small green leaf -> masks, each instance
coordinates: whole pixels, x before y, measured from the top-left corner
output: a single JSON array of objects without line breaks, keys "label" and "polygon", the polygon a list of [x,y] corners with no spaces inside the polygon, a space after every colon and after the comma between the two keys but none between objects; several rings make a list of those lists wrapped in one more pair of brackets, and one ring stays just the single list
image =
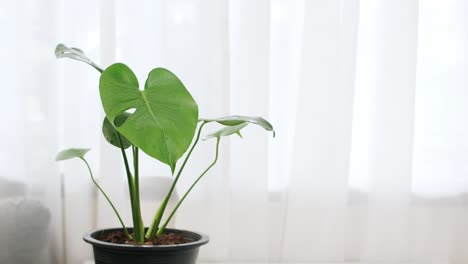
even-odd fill
[{"label": "small green leaf", "polygon": [[[185,152],[191,144],[198,122],[198,106],[195,101],[179,79],[171,71],[161,68],[153,69],[149,74],[143,91],[139,89],[138,79],[129,67],[121,63],[116,63],[107,68],[102,74],[100,80],[100,96],[107,118],[116,125],[117,130],[136,146],[149,155],[170,166],[173,173],[177,161]],[[136,110],[121,124],[117,124],[117,117],[129,109]]]},{"label": "small green leaf", "polygon": [[62,151],[58,153],[56,157],[56,161],[60,161],[75,158],[83,158],[86,153],[90,151],[90,149],[83,149],[75,148],[71,148]]},{"label": "small green leaf", "polygon": [[71,47],[67,47],[66,45],[62,44],[58,44],[56,47],[55,52],[56,58],[68,58],[84,62],[92,66],[93,67],[97,70],[101,72],[104,71],[100,67],[87,57],[83,51],[77,48]]},{"label": "small green leaf", "polygon": [[[120,148],[119,133],[106,117],[105,117],[103,121],[102,130],[104,136],[107,141],[112,145],[116,147]],[[128,113],[124,112],[124,113],[116,117],[115,122],[117,127],[124,123],[126,119],[130,116],[130,113]],[[131,143],[127,138],[122,135],[120,135],[121,141],[122,139],[123,148],[126,149],[132,145]]]},{"label": "small green leaf", "polygon": [[258,125],[264,128],[265,130],[274,132],[273,133],[273,137],[275,137],[275,132],[272,125],[266,120],[264,118],[257,116],[258,117],[244,116],[235,115],[233,116],[229,116],[213,119],[200,119],[200,121],[211,122],[217,122],[226,126],[235,126],[246,122]]},{"label": "small green leaf", "polygon": [[250,123],[245,122],[241,123],[241,124],[233,126],[228,126],[224,127],[221,129],[204,137],[203,140],[207,140],[213,138],[219,138],[224,136],[228,136],[234,134],[238,134],[242,139],[242,135],[240,134],[240,130],[248,125]]}]

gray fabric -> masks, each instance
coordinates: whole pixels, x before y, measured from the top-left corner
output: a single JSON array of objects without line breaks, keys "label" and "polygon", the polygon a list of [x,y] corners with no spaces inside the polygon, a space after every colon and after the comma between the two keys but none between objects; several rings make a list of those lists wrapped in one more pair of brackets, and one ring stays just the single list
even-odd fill
[{"label": "gray fabric", "polygon": [[0,177],[0,199],[5,198],[19,197],[23,197],[26,193],[26,186],[25,184],[13,181]]},{"label": "gray fabric", "polygon": [[48,226],[50,219],[50,214],[48,209],[42,205],[40,201],[23,198],[25,188],[23,184],[1,181],[0,184],[0,264],[39,264],[45,258],[48,241]]}]

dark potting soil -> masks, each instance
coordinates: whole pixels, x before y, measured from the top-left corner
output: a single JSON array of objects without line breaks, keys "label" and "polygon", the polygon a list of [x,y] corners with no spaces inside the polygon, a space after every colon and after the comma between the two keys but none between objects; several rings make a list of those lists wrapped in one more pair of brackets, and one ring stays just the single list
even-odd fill
[{"label": "dark potting soil", "polygon": [[[174,245],[187,243],[192,241],[187,239],[181,235],[174,233],[170,232],[168,233],[164,233],[159,236],[152,241],[145,239],[145,245]],[[111,232],[106,232],[101,234],[97,239],[101,241],[119,244],[123,244],[136,245],[136,243],[132,240],[128,240],[123,231],[113,231]]]}]

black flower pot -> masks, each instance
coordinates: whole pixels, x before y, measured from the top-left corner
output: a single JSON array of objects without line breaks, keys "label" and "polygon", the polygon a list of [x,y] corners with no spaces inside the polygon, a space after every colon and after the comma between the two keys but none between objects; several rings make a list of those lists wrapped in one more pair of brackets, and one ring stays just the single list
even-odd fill
[{"label": "black flower pot", "polygon": [[189,231],[174,229],[167,229],[167,232],[180,234],[192,242],[176,245],[135,245],[117,244],[101,241],[97,239],[103,232],[121,231],[123,229],[116,228],[112,229],[100,229],[92,231],[83,237],[85,241],[93,246],[95,264],[195,264],[198,257],[199,247],[209,242],[209,237],[203,234]]}]

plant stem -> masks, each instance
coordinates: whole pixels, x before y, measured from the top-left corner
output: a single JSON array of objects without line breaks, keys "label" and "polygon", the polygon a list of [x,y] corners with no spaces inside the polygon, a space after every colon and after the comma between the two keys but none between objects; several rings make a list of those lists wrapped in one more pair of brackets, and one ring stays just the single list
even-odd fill
[{"label": "plant stem", "polygon": [[196,180],[186,192],[177,204],[169,216],[164,223],[158,230],[156,236],[158,236],[162,234],[177,210],[191,191],[195,186],[201,179],[216,163],[218,159],[219,147],[220,137],[218,137],[217,140],[216,145],[216,149],[215,158],[213,161],[203,172]]},{"label": "plant stem", "polygon": [[135,201],[135,191],[134,180],[132,175],[130,171],[129,165],[127,157],[122,141],[120,134],[118,132],[118,138],[121,151],[125,166],[126,170],[127,178],[129,189],[130,198],[132,214],[134,233],[135,238],[135,242],[139,243],[143,243],[145,238],[141,238],[139,232],[137,232],[139,229],[140,222],[137,217]]},{"label": "plant stem", "polygon": [[135,208],[139,222],[139,229],[134,231],[139,233],[138,237],[139,236],[142,240],[141,242],[144,242],[144,225],[141,213],[140,201],[139,180],[139,151],[138,147],[134,146],[132,146],[133,153],[134,171],[134,191],[135,197],[134,197],[136,208]]},{"label": "plant stem", "polygon": [[95,185],[103,195],[106,199],[114,211],[119,220],[121,224],[125,235],[128,239],[132,239],[120,215],[114,205],[111,201],[110,199],[104,191],[96,181],[94,177],[91,169],[90,166],[87,161],[84,157],[79,157],[86,165],[90,174],[92,180]]},{"label": "plant stem", "polygon": [[93,62],[90,64],[90,65],[95,68],[95,69],[101,73],[104,71],[102,68]]},{"label": "plant stem", "polygon": [[168,193],[160,206],[157,211],[154,217],[151,225],[146,233],[146,238],[153,240],[159,227],[160,223],[166,207],[173,192],[180,176],[186,164],[192,153],[200,138],[200,136],[202,129],[207,122],[202,122],[198,130],[196,138],[182,164],[174,180]]}]

